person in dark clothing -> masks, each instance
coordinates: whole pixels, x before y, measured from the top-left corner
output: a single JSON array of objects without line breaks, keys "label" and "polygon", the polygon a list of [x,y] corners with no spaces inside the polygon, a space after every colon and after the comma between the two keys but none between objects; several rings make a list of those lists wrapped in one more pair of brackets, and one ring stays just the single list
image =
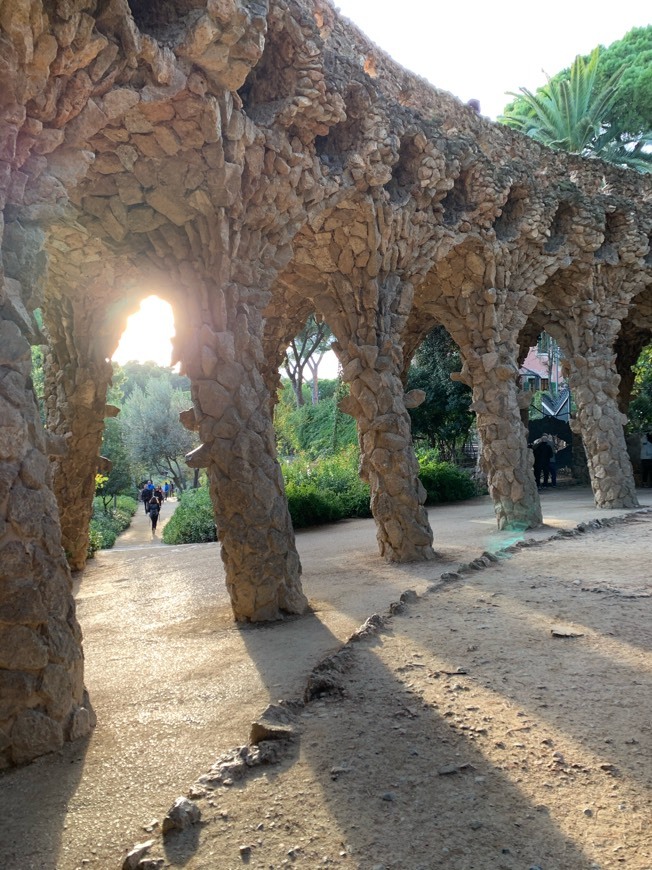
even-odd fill
[{"label": "person in dark clothing", "polygon": [[545,436],[536,440],[533,445],[534,461],[534,473],[537,487],[547,488],[549,483],[550,473],[550,464],[553,454],[553,447]]},{"label": "person in dark clothing", "polygon": [[652,486],[652,432],[649,432],[642,436],[640,453],[641,465],[641,484],[644,488]]},{"label": "person in dark clothing", "polygon": [[149,507],[150,501],[152,497],[153,492],[153,488],[149,488],[149,480],[143,488],[142,493],[142,500],[144,504],[145,514],[149,513]]},{"label": "person in dark clothing", "polygon": [[158,499],[154,496],[150,501],[149,506],[149,515],[151,523],[152,529],[152,535],[155,535],[156,530],[161,507]]}]

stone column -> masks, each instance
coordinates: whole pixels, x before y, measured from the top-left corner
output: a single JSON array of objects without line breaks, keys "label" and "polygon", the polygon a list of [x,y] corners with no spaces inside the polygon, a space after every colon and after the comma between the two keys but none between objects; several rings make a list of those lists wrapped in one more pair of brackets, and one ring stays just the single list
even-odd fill
[{"label": "stone column", "polygon": [[[435,558],[432,546],[433,537],[424,505],[427,494],[419,478],[419,471],[411,436],[411,422],[406,408],[418,405],[424,398],[415,391],[406,396],[401,378],[404,368],[402,336],[413,301],[413,286],[395,272],[382,274],[374,277],[360,268],[350,274],[332,274],[330,291],[339,302],[339,311],[325,295],[318,300],[325,318],[339,340],[332,345],[343,367],[342,380],[350,385],[350,395],[340,402],[340,409],[356,418],[361,453],[360,476],[371,488],[371,507],[377,528],[377,538],[381,555],[389,561],[400,562],[421,561]],[[377,263],[382,262],[376,250],[372,255]],[[377,231],[372,221],[369,234]]]},{"label": "stone column", "polygon": [[112,365],[106,358],[110,352],[99,330],[101,303],[91,295],[80,298],[57,299],[46,307],[44,315],[49,341],[46,357],[46,405],[48,430],[64,439],[67,447],[64,455],[53,459],[53,482],[60,513],[62,543],[72,571],[80,570],[86,565],[90,522],[92,515],[95,483],[106,412],[106,393],[112,377]]},{"label": "stone column", "polygon": [[25,762],[61,747],[65,741],[87,735],[95,720],[83,684],[83,660],[80,629],[76,619],[71,579],[61,542],[56,500],[53,494],[48,455],[51,450],[42,427],[32,385],[30,343],[34,336],[17,281],[4,279],[0,271],[0,768]]},{"label": "stone column", "polygon": [[533,456],[527,445],[527,431],[521,416],[521,394],[517,383],[518,371],[518,348],[515,340],[511,345],[506,342],[498,344],[494,350],[481,353],[470,348],[463,348],[464,366],[458,378],[469,384],[473,390],[473,402],[481,448],[480,464],[487,477],[489,491],[493,501],[499,529],[524,529],[536,527],[542,523],[542,513],[533,472]]},{"label": "stone column", "polygon": [[518,383],[519,337],[537,303],[536,296],[519,286],[527,285],[515,275],[510,276],[512,283],[508,284],[506,266],[497,263],[491,251],[461,248],[436,266],[435,299],[426,303],[426,310],[443,323],[459,347],[463,360],[462,371],[455,377],[473,389],[473,403],[481,445],[480,466],[486,474],[499,529],[521,529],[537,527],[542,521],[541,507],[533,472],[533,456],[527,445],[527,431],[521,416],[522,399]]},{"label": "stone column", "polygon": [[577,409],[577,420],[571,423],[573,430],[581,434],[587,460],[596,506],[602,508],[638,508],[633,472],[627,449],[623,427],[627,420],[626,416],[619,411],[618,402],[620,377],[616,370],[616,357],[609,342],[591,342],[592,347],[584,347],[582,352],[568,353],[570,384]]},{"label": "stone column", "polygon": [[403,358],[397,338],[393,341],[386,337],[379,345],[355,345],[351,340],[345,351],[337,342],[333,346],[343,366],[343,381],[350,384],[350,395],[340,402],[340,409],[356,418],[361,451],[360,476],[371,488],[371,507],[377,528],[377,538],[381,555],[389,561],[404,562],[429,560],[435,556],[432,546],[433,537],[424,505],[427,494],[419,478],[419,469],[412,442],[410,419],[406,404],[418,404],[418,396],[405,395],[400,375]]},{"label": "stone column", "polygon": [[[286,614],[301,614],[308,606],[300,584],[301,567],[286,499],[281,471],[277,460],[270,398],[263,375],[261,292],[227,281],[222,288],[197,279],[196,296],[211,301],[190,314],[188,325],[180,329],[179,348],[186,372],[190,376],[196,425],[203,445],[188,458],[190,466],[207,467],[223,561],[226,568],[226,582],[236,620],[254,622],[274,620]],[[192,280],[186,272],[186,283]]]},{"label": "stone column", "polygon": [[[633,471],[629,457],[623,428],[628,420],[619,407],[620,382],[615,350],[622,325],[628,315],[631,299],[643,285],[644,276],[640,270],[632,270],[630,275],[616,260],[615,266],[599,262],[576,282],[572,302],[558,319],[554,327],[559,333],[559,342],[563,352],[570,385],[577,408],[577,417],[571,428],[581,434],[596,505],[601,508],[633,508],[638,506]],[[624,262],[630,259],[624,245],[619,255]]]}]

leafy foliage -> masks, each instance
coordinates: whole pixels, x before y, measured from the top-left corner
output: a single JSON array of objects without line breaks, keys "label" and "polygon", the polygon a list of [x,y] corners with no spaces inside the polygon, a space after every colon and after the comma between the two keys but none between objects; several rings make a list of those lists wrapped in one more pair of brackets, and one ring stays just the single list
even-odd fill
[{"label": "leafy foliage", "polygon": [[619,82],[617,97],[605,121],[631,134],[652,129],[652,26],[633,28],[620,40],[601,50],[595,87],[601,88],[618,70],[622,70],[622,76]]},{"label": "leafy foliage", "polygon": [[422,389],[426,395],[425,403],[410,411],[414,441],[424,441],[429,446],[438,450],[441,457],[447,460],[454,460],[467,440],[475,418],[470,409],[471,391],[468,386],[451,380],[451,373],[460,371],[462,364],[459,350],[443,326],[436,326],[426,337],[415,355],[415,365],[410,367],[407,382],[407,389]]},{"label": "leafy foliage", "polygon": [[101,454],[111,460],[112,466],[108,475],[104,476],[100,486],[96,486],[96,492],[101,498],[107,508],[114,495],[127,494],[135,494],[135,487],[128,455],[124,444],[121,426],[117,418],[110,418],[105,421]]},{"label": "leafy foliage", "polygon": [[418,455],[420,471],[419,475],[427,493],[427,504],[434,504],[459,501],[474,497],[478,494],[475,483],[466,472],[452,464],[438,460],[436,451],[424,451]]},{"label": "leafy foliage", "polygon": [[313,377],[312,394],[312,401],[315,405],[318,400],[318,382],[317,375],[319,365],[324,355],[330,348],[331,331],[325,322],[318,320],[311,314],[302,330],[291,342],[287,350],[284,361],[284,367],[293,388],[297,407],[303,406],[305,402],[303,387],[304,379],[304,372],[306,367],[310,370]]},{"label": "leafy foliage", "polygon": [[174,513],[164,528],[162,538],[165,544],[201,543],[216,541],[215,518],[208,488],[203,487],[184,492]]},{"label": "leafy foliage", "polygon": [[197,437],[183,426],[179,419],[179,412],[188,406],[190,400],[187,394],[175,389],[169,379],[155,378],[146,382],[144,390],[136,386],[125,401],[120,418],[124,444],[134,463],[141,465],[149,477],[154,472],[166,478],[173,478],[177,491],[182,492],[185,486],[187,469],[183,456],[197,445]]},{"label": "leafy foliage", "polygon": [[643,432],[652,431],[652,345],[648,345],[641,353],[634,368],[635,378],[631,401],[628,410],[629,430],[633,432]]},{"label": "leafy foliage", "polygon": [[142,391],[146,391],[148,383],[153,380],[167,381],[171,386],[173,390],[190,391],[190,381],[185,375],[181,375],[170,367],[159,365],[151,361],[144,363],[130,361],[121,367],[114,364],[114,369],[119,369],[119,375],[122,379],[122,392],[124,400],[128,399],[132,394],[134,390],[138,388]]},{"label": "leafy foliage", "polygon": [[358,475],[359,456],[357,448],[350,447],[337,455],[314,460],[300,459],[282,465],[290,514],[295,528],[335,521],[347,517],[370,517],[370,488],[361,481]]},{"label": "leafy foliage", "polygon": [[644,172],[652,172],[652,155],[648,146],[652,145],[652,113],[648,113],[644,97],[634,114],[622,109],[623,99],[641,85],[652,84],[652,72],[643,64],[635,78],[623,61],[625,57],[643,46],[643,57],[647,56],[647,43],[652,41],[652,28],[646,33],[622,46],[623,40],[601,54],[599,46],[587,57],[577,56],[570,69],[548,78],[548,83],[534,93],[522,87],[516,100],[507,106],[500,121],[554,148],[588,156],[595,156],[612,163]]},{"label": "leafy foliage", "polygon": [[298,408],[294,405],[292,388],[287,383],[282,393],[275,412],[275,425],[279,452],[283,455],[304,454],[312,459],[342,450],[358,443],[355,420],[339,410],[337,403],[343,395],[340,383],[336,380],[321,382],[320,392],[331,397],[321,399],[317,405],[304,405]]},{"label": "leafy foliage", "polygon": [[[371,516],[369,486],[363,483],[358,476],[359,453],[357,447],[350,447],[337,455],[311,459],[303,457],[282,464],[289,510],[294,527],[298,529],[350,518]],[[163,541],[168,544],[197,543],[216,540],[212,507],[207,487],[183,493],[180,505],[163,530]],[[451,464],[438,461],[436,451],[425,451],[419,454],[420,476],[428,494],[428,503],[453,502],[473,497],[478,494],[475,484],[467,473]]]},{"label": "leafy foliage", "polygon": [[118,496],[116,508],[107,508],[104,504],[101,497],[95,497],[93,505],[93,513],[90,525],[89,533],[88,558],[92,558],[97,549],[109,549],[113,546],[118,535],[129,526],[138,506],[136,499],[126,496]]}]

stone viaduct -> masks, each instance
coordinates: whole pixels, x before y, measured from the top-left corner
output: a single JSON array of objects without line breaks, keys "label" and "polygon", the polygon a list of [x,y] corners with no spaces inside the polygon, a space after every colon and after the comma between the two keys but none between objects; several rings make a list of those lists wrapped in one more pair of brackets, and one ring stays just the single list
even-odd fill
[{"label": "stone viaduct", "polygon": [[[431,326],[443,323],[460,347],[464,363],[460,379],[472,386],[484,464],[499,526],[535,527],[542,517],[523,426],[517,372],[524,350],[544,327],[564,349],[597,506],[607,508],[636,506],[634,483],[623,434],[629,367],[652,333],[651,184],[643,175],[552,152],[502,127],[401,69],[321,0],[0,0],[0,597],[0,767],[27,761],[88,733],[94,715],[84,688],[81,634],[75,615],[70,571],[82,568],[114,349],[130,313],[152,292],[171,302],[177,323],[176,356],[192,382],[193,406],[183,421],[199,432],[202,445],[189,462],[207,468],[235,619],[260,621],[306,610],[298,558],[275,450],[272,413],[281,354],[312,311],[330,325],[350,393],[343,408],[357,420],[362,451],[361,474],[370,483],[380,551],[388,561],[428,560],[434,556],[406,411],[421,399],[402,387],[412,354]],[[30,375],[30,345],[47,342],[47,425],[40,421]],[[44,313],[44,335],[33,320],[37,307]]]}]

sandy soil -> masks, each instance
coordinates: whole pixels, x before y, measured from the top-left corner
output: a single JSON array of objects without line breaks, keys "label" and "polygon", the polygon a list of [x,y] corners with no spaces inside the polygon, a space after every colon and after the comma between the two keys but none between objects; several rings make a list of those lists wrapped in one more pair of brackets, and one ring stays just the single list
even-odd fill
[{"label": "sandy soil", "polygon": [[[154,842],[142,867],[258,868],[343,866],[363,870],[534,868],[557,870],[622,867],[651,870],[651,724],[650,513],[633,514],[628,521],[538,543],[596,513],[585,493],[547,495],[543,502],[548,526],[532,535],[533,547],[517,546],[496,564],[450,577],[460,562],[511,544],[509,536],[491,532],[491,505],[484,501],[430,513],[441,543],[439,561],[417,566],[387,566],[374,553],[373,522],[356,521],[298,536],[306,588],[316,613],[269,628],[237,628],[232,623],[216,545],[159,548],[135,529],[120,549],[101,554],[80,580],[78,601],[87,657],[87,680],[100,722],[91,740],[0,777],[0,866],[5,870],[66,870],[119,867],[130,845],[150,837]],[[242,761],[214,767],[211,789],[191,785],[226,749],[246,743],[250,725],[270,701],[302,699],[310,669],[326,656],[326,668],[310,681],[315,699],[294,709],[295,739],[261,744],[277,763],[248,768]],[[191,790],[202,813],[201,824],[160,837],[160,822],[175,798]],[[380,630],[341,649],[342,644],[375,611],[384,616]],[[418,591],[401,606],[387,609],[408,587]]]},{"label": "sandy soil", "polygon": [[298,716],[298,737],[283,749],[280,764],[259,766],[232,784],[217,784],[198,800],[204,823],[183,833],[171,833],[151,851],[168,865],[202,868],[348,867],[363,870],[493,869],[566,870],[652,867],[652,733],[652,611],[649,544],[652,519],[648,518],[528,549],[489,568],[437,583],[423,596],[408,602],[373,636],[355,643],[332,692],[306,705]]}]

